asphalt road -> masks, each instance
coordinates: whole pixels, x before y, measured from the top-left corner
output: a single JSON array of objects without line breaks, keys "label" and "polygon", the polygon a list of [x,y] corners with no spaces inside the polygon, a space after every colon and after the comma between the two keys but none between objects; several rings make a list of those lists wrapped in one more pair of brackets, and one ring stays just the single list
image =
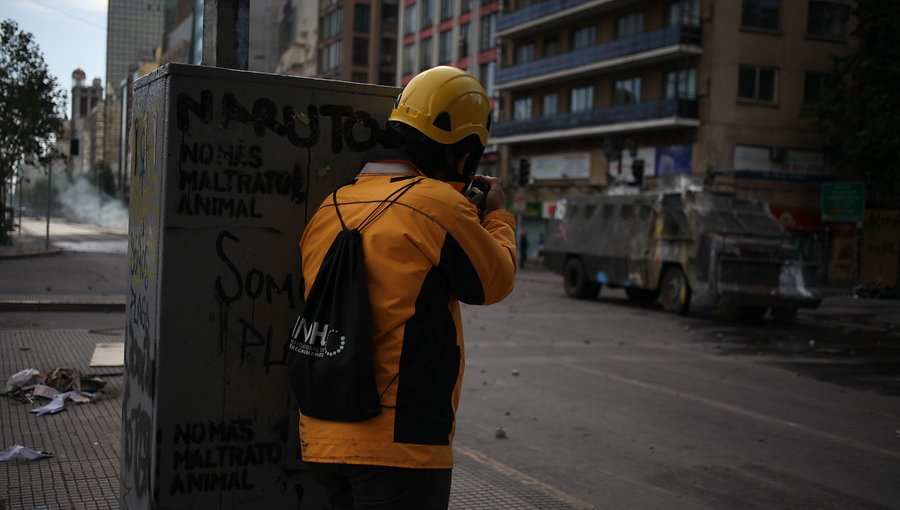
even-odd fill
[{"label": "asphalt road", "polygon": [[[832,314],[827,325],[820,324],[827,310],[801,314],[798,325],[783,328],[766,321],[748,324],[715,315],[686,318],[669,315],[658,309],[630,305],[621,292],[604,292],[600,300],[582,301],[566,298],[560,284],[523,277],[514,293],[503,303],[490,307],[464,307],[467,345],[467,366],[456,442],[600,509],[769,509],[774,508],[857,509],[900,508],[900,399],[894,390],[900,380],[900,336],[877,323],[839,322],[840,314]],[[845,346],[856,343],[880,347],[857,355]],[[841,371],[840,365],[862,366],[857,378]]]},{"label": "asphalt road", "polygon": [[[492,307],[463,307],[467,347],[467,366],[457,429],[457,452],[578,507],[618,509],[867,509],[900,508],[900,336],[895,327],[899,308],[898,303],[829,298],[818,311],[802,311],[797,324],[788,328],[765,321],[747,324],[718,313],[686,318],[669,315],[656,308],[631,305],[621,292],[604,290],[599,300],[577,301],[566,297],[558,280],[538,272],[524,271],[512,296]],[[0,261],[0,294],[124,295],[127,259],[121,247],[126,237],[113,232],[56,233],[60,241],[70,243],[60,255]],[[0,328],[72,328],[98,330],[121,328],[122,313],[0,312]]]}]

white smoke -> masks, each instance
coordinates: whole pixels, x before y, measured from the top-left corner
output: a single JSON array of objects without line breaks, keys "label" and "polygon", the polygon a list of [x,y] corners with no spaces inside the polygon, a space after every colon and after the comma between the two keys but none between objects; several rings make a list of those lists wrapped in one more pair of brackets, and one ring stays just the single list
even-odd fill
[{"label": "white smoke", "polygon": [[62,215],[72,221],[91,224],[119,232],[127,232],[128,226],[128,210],[121,201],[102,192],[84,176],[78,176],[71,182],[66,179],[54,180],[53,183],[57,193],[58,200],[62,208]]}]

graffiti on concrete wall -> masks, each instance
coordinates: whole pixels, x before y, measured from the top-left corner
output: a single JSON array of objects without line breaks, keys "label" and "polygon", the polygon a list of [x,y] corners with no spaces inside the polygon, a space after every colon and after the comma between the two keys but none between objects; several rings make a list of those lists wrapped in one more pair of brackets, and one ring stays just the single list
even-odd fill
[{"label": "graffiti on concrete wall", "polygon": [[249,469],[255,466],[267,465],[280,466],[285,453],[283,443],[258,440],[251,420],[238,418],[226,421],[185,422],[176,425],[171,439],[175,447],[172,468],[174,474],[168,488],[170,496],[198,492],[212,493],[252,490],[256,487],[249,475]]},{"label": "graffiti on concrete wall", "polygon": [[[134,359],[136,370],[146,360],[163,381],[151,381],[167,404],[156,409],[148,428],[156,456],[150,496],[162,507],[268,508],[310,503],[298,463],[297,416],[292,410],[284,374],[288,333],[304,300],[297,243],[304,224],[326,194],[355,175],[364,152],[379,144],[383,133],[382,123],[393,99],[386,89],[370,96],[368,87],[354,87],[351,94],[345,84],[323,87],[320,81],[298,79],[296,88],[262,84],[275,77],[252,77],[260,83],[238,86],[205,78],[169,84],[164,173],[163,226],[143,232],[163,235],[160,273],[159,314],[135,312],[135,325],[160,320],[159,331],[150,331],[149,342],[160,342],[160,359]],[[143,259],[140,225],[133,223],[134,259]],[[172,376],[190,371],[190,378]],[[134,295],[136,308],[143,297]]]},{"label": "graffiti on concrete wall", "polygon": [[151,416],[155,395],[155,306],[159,263],[160,173],[157,155],[158,145],[157,140],[160,123],[160,103],[156,102],[143,109],[135,116],[130,134],[132,149],[129,245],[129,288],[125,335],[125,387],[123,399],[123,439],[122,450],[121,497],[125,508],[146,506],[151,488],[153,426]]},{"label": "graffiti on concrete wall", "polygon": [[[261,324],[256,318],[256,305],[269,307],[276,303],[291,311],[295,310],[303,298],[303,288],[298,276],[292,273],[274,274],[257,267],[243,267],[235,254],[239,253],[241,239],[227,230],[221,230],[216,239],[216,255],[222,271],[214,280],[215,295],[219,303],[219,334],[220,352],[224,352],[230,339],[238,343],[240,365],[244,366],[250,363],[258,363],[268,375],[274,365],[285,365],[287,345],[282,338],[272,336],[277,326],[271,322]],[[249,303],[250,316],[232,311],[233,304],[242,302]],[[284,329],[280,327],[276,330],[281,335]]]},{"label": "graffiti on concrete wall", "polygon": [[[292,168],[282,168],[267,162],[261,145],[252,143],[226,143],[210,140],[200,141],[184,136],[180,147],[179,156],[177,214],[215,216],[230,218],[262,218],[257,197],[271,195],[287,196],[295,203],[304,202],[310,162],[293,164]],[[325,104],[321,105],[311,104],[299,110],[291,105],[278,106],[269,98],[257,98],[249,108],[232,93],[223,93],[217,110],[212,90],[202,90],[197,98],[187,93],[177,94],[177,128],[183,133],[189,133],[193,124],[208,126],[218,121],[223,129],[233,129],[237,126],[251,126],[255,137],[275,136],[283,138],[296,148],[310,149],[323,144],[335,155],[344,151],[345,145],[350,151],[361,152],[374,148],[381,139],[382,128],[371,114],[345,105]]]}]

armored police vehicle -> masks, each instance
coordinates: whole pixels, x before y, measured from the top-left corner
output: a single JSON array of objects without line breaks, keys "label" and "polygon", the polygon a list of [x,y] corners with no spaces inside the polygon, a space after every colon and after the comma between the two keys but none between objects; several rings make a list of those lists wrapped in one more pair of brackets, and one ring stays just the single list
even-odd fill
[{"label": "armored police vehicle", "polygon": [[745,318],[762,318],[770,309],[774,320],[792,321],[800,307],[816,308],[821,300],[821,290],[817,282],[815,265],[801,263],[787,233],[763,205],[738,198],[735,194],[692,186],[674,190],[620,195],[599,195],[567,198],[558,203],[555,218],[547,224],[543,257],[546,268],[563,275],[566,294],[578,298],[595,298],[602,286],[623,287],[630,300],[649,303],[659,301],[665,310],[686,315],[691,308],[733,307]]}]

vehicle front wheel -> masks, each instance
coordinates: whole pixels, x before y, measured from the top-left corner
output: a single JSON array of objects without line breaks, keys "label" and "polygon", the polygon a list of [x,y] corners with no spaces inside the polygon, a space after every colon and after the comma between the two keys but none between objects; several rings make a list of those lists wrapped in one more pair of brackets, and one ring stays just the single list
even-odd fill
[{"label": "vehicle front wheel", "polygon": [[589,299],[594,298],[598,295],[601,285],[588,279],[583,265],[580,259],[576,258],[572,258],[566,263],[564,277],[564,285],[566,294],[572,297],[580,299]]},{"label": "vehicle front wheel", "polygon": [[688,314],[690,302],[690,288],[686,278],[682,270],[677,266],[667,268],[663,276],[660,288],[660,301],[664,309],[669,312],[684,315]]}]

